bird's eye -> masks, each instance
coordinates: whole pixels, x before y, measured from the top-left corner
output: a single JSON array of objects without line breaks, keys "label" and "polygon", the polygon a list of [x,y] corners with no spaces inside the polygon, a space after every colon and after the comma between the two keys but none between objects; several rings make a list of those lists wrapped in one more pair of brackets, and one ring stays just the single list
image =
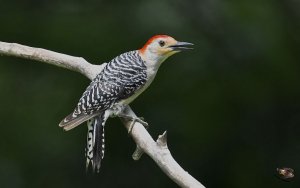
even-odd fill
[{"label": "bird's eye", "polygon": [[159,44],[162,48],[165,44],[165,41],[160,40],[159,43]]}]

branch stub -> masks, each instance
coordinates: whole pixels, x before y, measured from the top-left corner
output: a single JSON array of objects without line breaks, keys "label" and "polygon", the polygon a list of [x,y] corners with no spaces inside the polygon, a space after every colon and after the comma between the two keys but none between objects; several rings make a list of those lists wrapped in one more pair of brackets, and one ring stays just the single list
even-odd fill
[{"label": "branch stub", "polygon": [[156,141],[158,145],[163,147],[167,147],[167,131],[166,131],[161,135],[159,135],[157,141]]}]

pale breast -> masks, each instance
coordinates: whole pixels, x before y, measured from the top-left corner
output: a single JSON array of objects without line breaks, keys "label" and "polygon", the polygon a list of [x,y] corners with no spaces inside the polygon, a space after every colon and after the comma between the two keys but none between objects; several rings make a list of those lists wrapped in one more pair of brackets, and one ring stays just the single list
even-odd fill
[{"label": "pale breast", "polygon": [[153,71],[147,71],[147,79],[146,83],[133,94],[133,95],[126,99],[120,101],[119,104],[129,105],[127,104],[129,104],[135,99],[148,88],[153,81],[157,72],[157,69],[156,71],[152,70]]}]

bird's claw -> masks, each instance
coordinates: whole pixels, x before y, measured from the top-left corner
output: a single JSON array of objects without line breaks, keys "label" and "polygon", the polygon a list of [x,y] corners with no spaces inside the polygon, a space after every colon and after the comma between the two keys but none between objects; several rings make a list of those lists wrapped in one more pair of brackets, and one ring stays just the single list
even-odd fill
[{"label": "bird's claw", "polygon": [[128,129],[128,134],[131,134],[132,130],[134,126],[135,122],[141,123],[146,129],[150,126],[149,125],[147,122],[145,122],[143,117],[133,117],[126,114],[119,113],[118,116],[119,117],[127,119],[132,121],[131,122]]},{"label": "bird's claw", "polygon": [[130,125],[128,130],[128,134],[131,134],[132,130],[134,126],[135,122],[141,123],[147,130],[149,126],[150,125],[146,122],[145,122],[143,117],[137,117],[135,118],[131,118],[132,121]]}]

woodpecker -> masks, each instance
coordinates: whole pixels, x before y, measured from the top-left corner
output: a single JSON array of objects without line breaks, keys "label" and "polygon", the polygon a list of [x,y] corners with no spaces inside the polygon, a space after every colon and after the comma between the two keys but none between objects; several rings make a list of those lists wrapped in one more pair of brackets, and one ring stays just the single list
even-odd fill
[{"label": "woodpecker", "polygon": [[88,128],[86,152],[86,168],[88,169],[90,163],[91,163],[93,171],[99,172],[102,160],[104,156],[105,143],[104,136],[104,128],[106,120],[110,117],[123,117],[130,118],[145,124],[141,119],[137,118],[129,117],[122,113],[123,109],[145,90],[152,82],[161,64],[170,56],[181,51],[189,49],[194,44],[186,42],[180,42],[169,36],[165,35],[156,35],[149,39],[141,49],[127,52],[116,57],[106,64],[102,71],[94,78],[83,94],[73,112],[66,117],[60,122],[59,126],[68,131],[87,121]]}]

